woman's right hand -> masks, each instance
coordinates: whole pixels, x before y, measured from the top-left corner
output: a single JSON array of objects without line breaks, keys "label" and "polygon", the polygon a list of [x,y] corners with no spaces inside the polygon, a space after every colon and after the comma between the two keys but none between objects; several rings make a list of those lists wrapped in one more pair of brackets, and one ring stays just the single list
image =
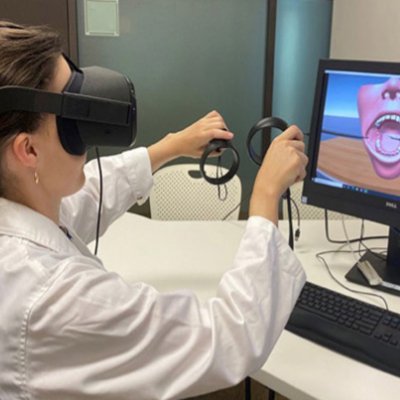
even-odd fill
[{"label": "woman's right hand", "polygon": [[[234,134],[228,131],[223,117],[216,111],[212,111],[189,126],[178,132],[168,134],[163,138],[148,148],[153,173],[167,162],[182,156],[196,158],[200,158],[209,142],[214,139],[232,140]],[[219,155],[215,151],[211,156]]]},{"label": "woman's right hand", "polygon": [[303,179],[306,174],[306,166],[308,162],[308,158],[304,153],[304,135],[297,126],[293,125],[273,140],[264,158],[256,177],[250,202],[249,216],[257,215],[262,216],[277,224],[278,220],[278,210],[280,198],[290,185]]}]

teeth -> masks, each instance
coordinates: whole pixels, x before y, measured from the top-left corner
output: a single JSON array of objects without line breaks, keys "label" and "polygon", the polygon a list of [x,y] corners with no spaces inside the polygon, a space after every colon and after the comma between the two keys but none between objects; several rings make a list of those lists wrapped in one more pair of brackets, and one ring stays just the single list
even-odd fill
[{"label": "teeth", "polygon": [[377,120],[375,122],[375,126],[376,128],[380,128],[383,122],[389,120],[396,121],[394,122],[400,123],[400,116],[395,114],[386,114],[382,116]]},{"label": "teeth", "polygon": [[392,163],[400,161],[400,137],[391,135],[390,136],[391,140],[398,140],[398,144],[397,148],[392,151],[387,150],[382,148],[382,137],[379,131],[382,125],[386,121],[392,121],[400,124],[400,115],[388,113],[388,114],[383,115],[376,120],[374,124],[375,128],[378,129],[374,144],[374,148],[370,148],[377,158],[386,163]]}]

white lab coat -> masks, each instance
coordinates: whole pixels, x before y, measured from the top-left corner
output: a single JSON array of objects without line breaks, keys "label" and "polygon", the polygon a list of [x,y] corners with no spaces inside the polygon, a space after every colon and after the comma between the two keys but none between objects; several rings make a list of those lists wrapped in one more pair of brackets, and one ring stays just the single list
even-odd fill
[{"label": "white lab coat", "polygon": [[[91,399],[102,400],[176,399],[192,396],[235,384],[262,366],[282,331],[305,280],[304,273],[298,261],[274,225],[261,217],[250,218],[232,267],[224,274],[219,284],[217,296],[202,306],[190,291],[160,293],[145,283],[127,283],[116,274],[107,271],[98,258],[91,255],[85,244],[94,239],[98,201],[98,175],[96,163],[86,165],[86,183],[83,189],[63,202],[61,215],[62,223],[70,232],[70,238],[52,221],[30,209],[0,198],[0,399],[59,400]],[[146,199],[152,184],[151,170],[147,150],[142,148],[103,159],[104,191],[104,205],[102,217],[102,232],[134,203]],[[132,268],[147,268],[147,265],[132,265]]]}]

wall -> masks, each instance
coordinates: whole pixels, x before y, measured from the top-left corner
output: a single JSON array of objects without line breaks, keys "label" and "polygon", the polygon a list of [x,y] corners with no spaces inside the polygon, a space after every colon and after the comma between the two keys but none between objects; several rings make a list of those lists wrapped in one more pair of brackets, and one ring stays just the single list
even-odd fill
[{"label": "wall", "polygon": [[399,23],[400,17],[400,0],[334,0],[331,42],[331,49],[330,54],[331,58],[352,59],[400,62],[400,27]]},{"label": "wall", "polygon": [[[248,130],[262,115],[262,111],[266,18],[266,0],[120,0],[120,37],[106,37],[86,36],[84,30],[84,14],[83,1],[78,1],[78,33],[80,62],[82,66],[96,64],[118,70],[130,76],[135,85],[138,99],[138,135],[137,146],[148,145],[161,138],[165,133],[180,130],[214,108],[221,112],[230,128],[236,135],[234,142],[241,155],[241,164],[238,174],[242,180],[244,196],[249,192],[257,169],[249,160],[245,147],[245,140]],[[134,211],[146,214],[146,206]],[[247,212],[247,200],[243,204],[243,210]],[[120,149],[107,149],[107,154]]]}]

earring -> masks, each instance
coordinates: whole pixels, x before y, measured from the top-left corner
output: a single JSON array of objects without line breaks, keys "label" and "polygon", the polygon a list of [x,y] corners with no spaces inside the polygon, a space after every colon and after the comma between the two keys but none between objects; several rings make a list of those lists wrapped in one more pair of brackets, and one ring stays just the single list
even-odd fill
[{"label": "earring", "polygon": [[37,172],[35,170],[34,175],[34,179],[36,186],[39,182],[39,177]]}]

